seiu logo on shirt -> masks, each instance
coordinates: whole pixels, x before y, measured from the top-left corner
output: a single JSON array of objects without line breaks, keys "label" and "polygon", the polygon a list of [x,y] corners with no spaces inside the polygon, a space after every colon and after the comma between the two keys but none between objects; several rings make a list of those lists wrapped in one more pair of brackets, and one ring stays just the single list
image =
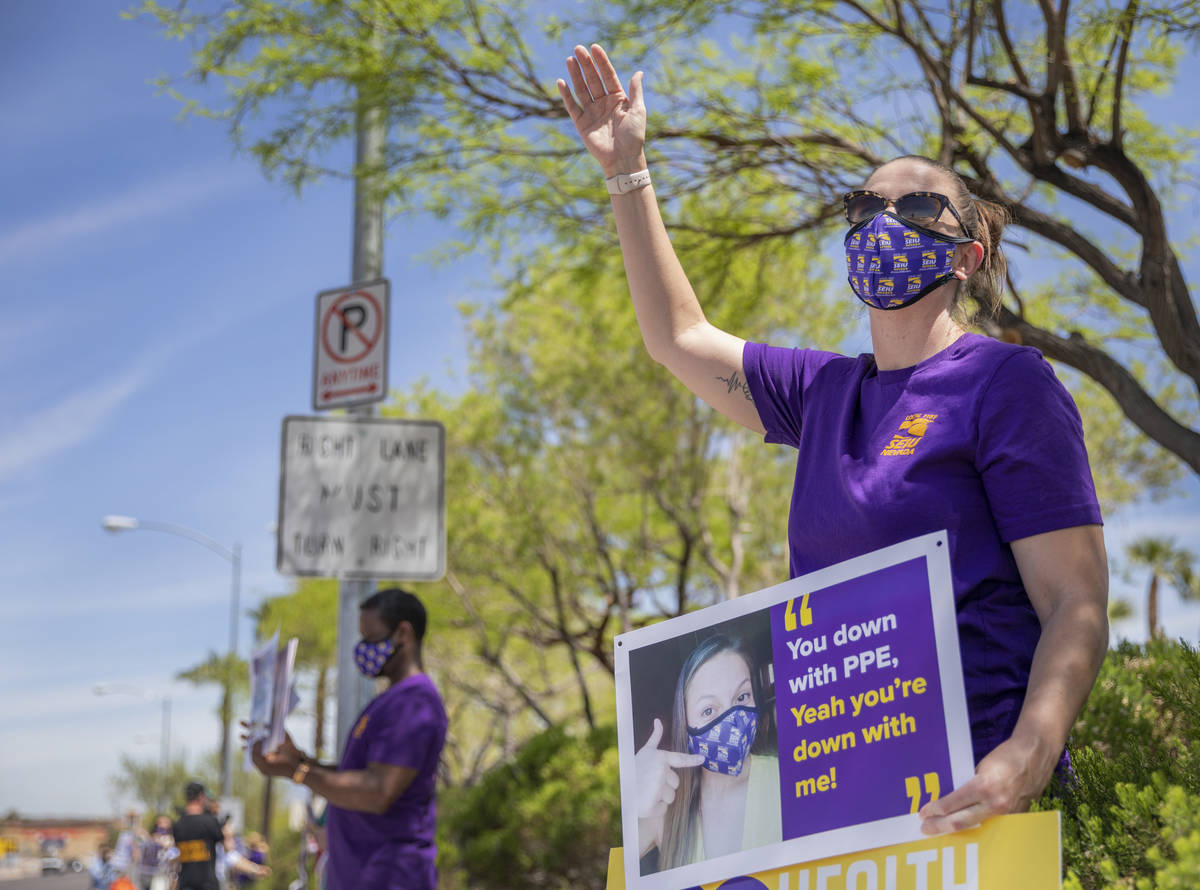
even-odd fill
[{"label": "seiu logo on shirt", "polygon": [[932,250],[922,251],[922,269],[931,269],[936,268],[937,263],[936,252]]},{"label": "seiu logo on shirt", "polygon": [[904,272],[908,271],[908,258],[906,253],[898,253],[893,255],[893,267],[892,271],[897,272]]},{"label": "seiu logo on shirt", "polygon": [[363,734],[369,721],[369,715],[363,714],[354,729],[352,734],[355,739],[360,738]]},{"label": "seiu logo on shirt", "polygon": [[932,423],[940,416],[936,414],[912,414],[907,416],[885,449],[881,452],[881,456],[901,456],[913,454],[916,448]]},{"label": "seiu logo on shirt", "polygon": [[892,242],[890,234],[886,232],[880,232],[878,235],[878,239],[879,249],[884,250],[892,250]]},{"label": "seiu logo on shirt", "polygon": [[907,280],[906,292],[912,292],[919,291],[922,286],[922,278],[918,275],[910,275]]},{"label": "seiu logo on shirt", "polygon": [[904,243],[906,248],[916,247],[920,245],[920,240],[917,232],[910,230],[904,230]]}]

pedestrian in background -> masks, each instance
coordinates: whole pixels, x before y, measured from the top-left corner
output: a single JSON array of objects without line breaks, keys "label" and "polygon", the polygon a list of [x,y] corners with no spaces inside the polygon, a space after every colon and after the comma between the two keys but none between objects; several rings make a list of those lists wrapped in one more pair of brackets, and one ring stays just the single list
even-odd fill
[{"label": "pedestrian in background", "polygon": [[119,874],[112,863],[112,847],[105,842],[98,845],[97,855],[89,870],[89,890],[108,890]]},{"label": "pedestrian in background", "polygon": [[139,865],[139,885],[142,890],[169,890],[169,870],[171,861],[177,853],[174,849],[172,838],[172,826],[169,816],[157,815],[153,830],[142,843]]},{"label": "pedestrian in background", "polygon": [[209,810],[211,799],[204,785],[198,782],[190,782],[185,789],[186,804],[183,813],[172,828],[174,843],[179,852],[179,869],[178,890],[220,890],[216,872],[217,847],[224,844],[224,833],[217,819]]},{"label": "pedestrian in background", "polygon": [[226,819],[221,822],[224,839],[223,844],[217,848],[217,877],[222,886],[227,888],[243,886],[243,879],[252,882],[270,875],[270,868],[256,863],[246,855],[245,845],[238,837],[230,820]]},{"label": "pedestrian in background", "polygon": [[237,845],[237,851],[245,861],[247,865],[255,866],[263,872],[257,873],[244,869],[237,870],[234,883],[237,888],[244,888],[255,884],[260,877],[265,877],[269,873],[268,860],[269,847],[259,832],[249,832],[243,842]]},{"label": "pedestrian in background", "polygon": [[129,811],[119,826],[119,832],[112,853],[110,863],[118,874],[129,874],[136,870],[140,843],[145,836],[145,832],[138,823],[138,817],[136,811]]}]

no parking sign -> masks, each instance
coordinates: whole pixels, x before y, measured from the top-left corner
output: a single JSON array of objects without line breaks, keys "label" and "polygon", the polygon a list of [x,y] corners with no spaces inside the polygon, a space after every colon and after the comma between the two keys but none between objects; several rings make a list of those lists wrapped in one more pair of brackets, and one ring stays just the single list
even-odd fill
[{"label": "no parking sign", "polygon": [[314,358],[313,407],[318,410],[374,403],[387,398],[387,333],[390,284],[385,278],[321,292],[317,295]]}]

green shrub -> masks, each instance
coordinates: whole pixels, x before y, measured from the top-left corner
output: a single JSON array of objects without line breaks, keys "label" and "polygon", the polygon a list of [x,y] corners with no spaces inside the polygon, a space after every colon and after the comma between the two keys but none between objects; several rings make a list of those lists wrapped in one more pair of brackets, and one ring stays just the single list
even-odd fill
[{"label": "green shrub", "polygon": [[447,890],[467,886],[481,890],[604,888],[609,848],[620,845],[620,802],[615,727],[602,727],[580,738],[554,727],[534,737],[519,750],[513,760],[488,772],[474,787],[447,790],[440,797],[439,840],[440,885]]},{"label": "green shrub", "polygon": [[1144,645],[1124,643],[1110,652],[1074,731],[1070,745],[1075,779],[1069,789],[1049,789],[1038,808],[1062,810],[1064,890],[1168,890],[1200,887],[1200,765],[1195,744],[1200,738],[1200,653],[1186,644],[1156,640]]}]

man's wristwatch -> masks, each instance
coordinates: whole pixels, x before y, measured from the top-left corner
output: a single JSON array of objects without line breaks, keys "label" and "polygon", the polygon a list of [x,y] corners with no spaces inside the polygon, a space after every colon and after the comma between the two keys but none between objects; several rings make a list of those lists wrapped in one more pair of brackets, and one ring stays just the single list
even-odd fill
[{"label": "man's wristwatch", "polygon": [[291,781],[297,784],[304,784],[311,767],[311,761],[303,754],[301,754],[299,763],[291,777]]}]

